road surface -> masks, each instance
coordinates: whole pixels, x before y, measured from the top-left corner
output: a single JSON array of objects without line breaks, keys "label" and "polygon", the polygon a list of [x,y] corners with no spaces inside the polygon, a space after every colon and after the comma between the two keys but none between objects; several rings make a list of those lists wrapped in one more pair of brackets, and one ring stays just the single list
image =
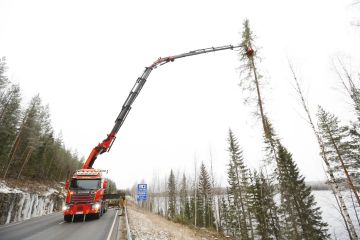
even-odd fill
[{"label": "road surface", "polygon": [[0,240],[64,240],[62,239],[71,240],[116,240],[119,223],[119,218],[116,210],[110,209],[100,219],[94,220],[91,219],[84,222],[78,220],[78,221],[71,223],[64,222],[62,212],[48,215],[6,225],[0,226]]}]

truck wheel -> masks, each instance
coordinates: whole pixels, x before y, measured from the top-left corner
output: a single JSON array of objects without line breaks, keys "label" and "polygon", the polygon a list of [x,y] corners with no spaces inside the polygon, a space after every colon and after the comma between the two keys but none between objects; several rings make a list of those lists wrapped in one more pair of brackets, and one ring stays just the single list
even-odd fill
[{"label": "truck wheel", "polygon": [[101,211],[99,211],[99,212],[94,214],[94,217],[95,219],[99,219],[101,216]]},{"label": "truck wheel", "polygon": [[72,216],[70,215],[64,215],[64,221],[67,222],[71,222],[72,220]]}]

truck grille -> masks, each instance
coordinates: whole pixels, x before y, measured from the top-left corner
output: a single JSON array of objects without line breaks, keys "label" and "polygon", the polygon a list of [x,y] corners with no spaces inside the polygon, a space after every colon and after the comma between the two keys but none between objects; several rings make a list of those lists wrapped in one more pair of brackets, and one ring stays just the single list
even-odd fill
[{"label": "truck grille", "polygon": [[82,203],[84,203],[93,202],[94,198],[94,194],[87,193],[85,194],[76,194],[72,195],[71,202]]}]

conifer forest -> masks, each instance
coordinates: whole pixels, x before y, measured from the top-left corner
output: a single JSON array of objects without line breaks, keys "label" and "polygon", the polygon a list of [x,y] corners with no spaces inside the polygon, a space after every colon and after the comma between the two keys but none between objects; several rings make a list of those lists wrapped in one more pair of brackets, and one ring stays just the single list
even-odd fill
[{"label": "conifer forest", "polygon": [[23,179],[63,181],[69,177],[75,170],[81,168],[80,159],[76,152],[72,151],[64,145],[61,135],[61,133],[55,133],[52,127],[49,112],[49,106],[43,104],[40,95],[33,96],[29,103],[23,104],[20,86],[11,82],[6,74],[8,67],[4,56],[0,61],[0,162],[0,175],[2,179],[13,178],[21,180]]}]

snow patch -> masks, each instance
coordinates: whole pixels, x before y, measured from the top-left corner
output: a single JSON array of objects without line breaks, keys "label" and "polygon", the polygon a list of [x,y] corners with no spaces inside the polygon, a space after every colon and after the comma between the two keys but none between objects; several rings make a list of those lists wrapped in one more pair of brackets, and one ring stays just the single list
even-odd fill
[{"label": "snow patch", "polygon": [[0,181],[0,193],[25,193],[19,189],[15,188],[11,188],[6,185],[3,181]]},{"label": "snow patch", "polygon": [[45,215],[61,210],[61,208],[64,203],[64,194],[59,190],[55,189],[58,186],[54,186],[55,188],[46,188],[46,186],[40,186],[39,190],[40,189],[47,189],[45,190],[41,190],[38,192],[28,192],[24,189],[12,188],[7,185],[4,181],[0,181],[0,193],[2,204],[1,203],[2,208],[0,212],[0,224],[6,224],[20,221],[40,216]]},{"label": "snow patch", "polygon": [[59,191],[53,188],[49,188],[51,189],[47,189],[49,190],[41,194],[42,196],[47,197],[50,195],[54,194],[55,193],[59,193]]}]

